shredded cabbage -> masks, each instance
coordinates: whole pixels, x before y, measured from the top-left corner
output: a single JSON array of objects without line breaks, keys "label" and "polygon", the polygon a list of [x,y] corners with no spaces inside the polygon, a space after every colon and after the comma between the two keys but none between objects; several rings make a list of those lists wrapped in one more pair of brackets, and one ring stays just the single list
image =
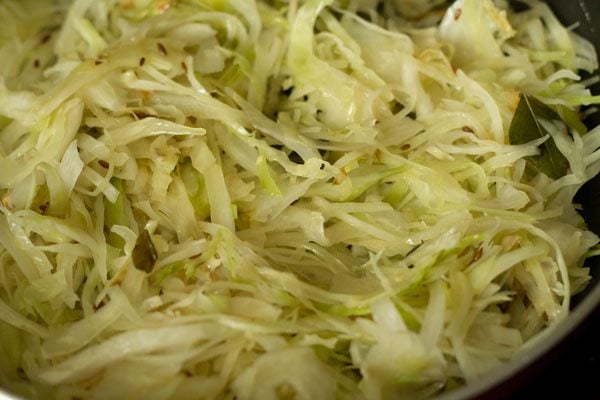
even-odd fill
[{"label": "shredded cabbage", "polygon": [[[592,72],[599,66],[593,45],[561,25],[543,1],[527,0],[525,9],[516,13],[502,0],[456,0],[449,8],[443,1],[223,0],[3,0],[0,9],[0,387],[30,399],[423,399],[472,381],[513,356],[568,316],[571,296],[584,288],[590,277],[583,260],[597,251],[598,238],[587,229],[572,200],[578,189],[600,171],[600,127],[586,131],[579,106],[599,102],[578,75],[580,70]],[[538,121],[547,134],[529,143],[510,143],[508,131],[521,95],[535,96],[564,119]],[[553,141],[569,167],[557,180],[528,166],[547,141]]]}]

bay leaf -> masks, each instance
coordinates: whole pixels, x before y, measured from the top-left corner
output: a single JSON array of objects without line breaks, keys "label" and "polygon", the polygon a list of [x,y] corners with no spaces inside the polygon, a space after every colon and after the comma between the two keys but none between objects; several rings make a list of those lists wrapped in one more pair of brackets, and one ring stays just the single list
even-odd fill
[{"label": "bay leaf", "polygon": [[157,259],[157,252],[146,229],[142,229],[138,237],[134,248],[132,252],[132,259],[135,267],[139,270],[147,272],[151,272]]},{"label": "bay leaf", "polygon": [[552,107],[569,128],[576,131],[580,134],[587,134],[588,130],[585,124],[581,120],[579,112],[561,104],[559,104]]},{"label": "bay leaf", "polygon": [[551,122],[560,121],[564,124],[563,120],[559,114],[549,106],[532,96],[522,94],[509,128],[509,137],[510,143],[515,145],[528,143],[547,135],[550,136],[540,147],[540,155],[527,157],[528,166],[538,172],[541,172],[554,179],[560,178],[568,173],[569,165],[568,161],[558,149],[553,139],[548,132],[540,122],[542,120],[546,120]]}]

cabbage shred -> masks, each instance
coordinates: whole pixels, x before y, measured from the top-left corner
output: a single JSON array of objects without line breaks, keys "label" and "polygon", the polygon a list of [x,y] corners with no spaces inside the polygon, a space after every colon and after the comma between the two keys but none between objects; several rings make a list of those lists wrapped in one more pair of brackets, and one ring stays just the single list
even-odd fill
[{"label": "cabbage shred", "polygon": [[[600,129],[580,130],[579,105],[596,103],[577,71],[595,72],[598,62],[592,45],[561,25],[544,2],[526,0],[526,10],[514,13],[504,1],[457,0],[450,8],[443,1],[219,0],[4,0],[0,7],[0,386],[25,398],[164,399],[380,399],[428,397],[476,378],[507,360],[567,316],[571,295],[583,289],[590,278],[582,262],[598,241],[577,213],[572,198],[580,186],[600,171]],[[560,119],[538,121],[549,134],[527,143],[510,144],[508,131],[521,95],[533,96],[576,122],[566,125]],[[550,139],[568,162],[567,174],[554,179],[528,168],[528,160]]]}]

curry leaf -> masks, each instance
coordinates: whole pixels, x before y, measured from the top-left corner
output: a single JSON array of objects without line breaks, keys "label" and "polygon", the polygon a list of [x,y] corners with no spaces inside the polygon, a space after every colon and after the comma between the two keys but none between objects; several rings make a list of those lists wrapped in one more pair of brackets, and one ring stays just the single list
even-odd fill
[{"label": "curry leaf", "polygon": [[549,132],[544,127],[540,122],[541,120],[558,121],[564,122],[558,113],[548,106],[532,96],[525,95],[521,95],[520,100],[512,120],[509,130],[509,139],[511,144],[524,144],[546,136],[550,136],[540,147],[540,154],[535,156],[528,157],[529,166],[538,172],[543,173],[552,178],[557,179],[563,176],[568,172],[569,164],[567,160],[557,147]]}]

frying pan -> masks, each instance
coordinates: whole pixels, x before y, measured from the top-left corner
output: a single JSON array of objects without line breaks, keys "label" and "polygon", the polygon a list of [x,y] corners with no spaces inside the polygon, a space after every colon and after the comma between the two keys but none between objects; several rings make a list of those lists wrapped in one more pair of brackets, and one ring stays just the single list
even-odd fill
[{"label": "frying pan", "polygon": [[[545,361],[555,359],[565,353],[565,342],[572,341],[582,327],[593,318],[600,318],[600,257],[596,257],[588,263],[591,268],[592,279],[587,289],[573,299],[574,308],[569,316],[560,324],[546,333],[546,337],[517,354],[511,361],[491,371],[480,379],[467,385],[439,396],[436,400],[481,399],[504,399],[509,397],[540,373]],[[600,53],[600,0],[546,0],[565,26],[578,25],[576,31],[585,38],[589,39]],[[600,175],[586,184],[577,194],[576,201],[583,206],[581,213],[589,226],[596,234],[600,234]],[[600,125],[600,111],[585,121],[590,126]],[[0,390],[0,400],[18,400],[17,398]],[[592,87],[595,94],[600,93],[600,83]],[[518,7],[518,1],[509,1]],[[576,366],[567,366],[568,369]]]},{"label": "frying pan", "polygon": [[[460,388],[440,396],[435,400],[482,399],[506,399],[515,394],[543,371],[547,362],[552,362],[564,356],[569,342],[573,341],[593,318],[600,318],[600,256],[587,261],[587,266],[591,268],[592,279],[585,291],[577,295],[573,300],[574,306],[569,316],[555,328],[548,331],[544,339],[518,353],[511,361],[491,371],[478,380]],[[545,0],[566,27],[577,24],[576,32],[591,41],[600,54],[600,0]],[[600,235],[600,175],[585,184],[577,194],[575,201],[583,206],[580,212],[591,230]],[[584,122],[591,127],[600,125],[600,116],[597,112]],[[595,94],[600,93],[600,83],[591,88]],[[565,369],[577,369],[578,365],[566,365]],[[517,1],[509,1],[517,7],[522,5]],[[584,383],[566,382],[571,385],[586,384]],[[572,390],[571,395],[577,396],[577,392]]]}]

